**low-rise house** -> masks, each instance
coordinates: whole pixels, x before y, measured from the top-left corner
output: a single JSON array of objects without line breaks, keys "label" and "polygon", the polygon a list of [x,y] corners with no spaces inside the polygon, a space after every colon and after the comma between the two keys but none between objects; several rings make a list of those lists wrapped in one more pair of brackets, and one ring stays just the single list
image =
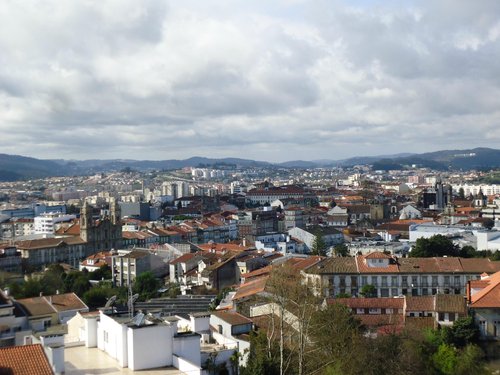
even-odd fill
[{"label": "low-rise house", "polygon": [[43,331],[51,326],[65,323],[79,312],[88,312],[90,308],[74,293],[66,293],[47,296],[43,296],[30,298],[20,299],[16,301],[27,314],[29,327],[34,331]]},{"label": "low-rise house", "polygon": [[469,302],[469,307],[473,313],[474,318],[480,329],[481,337],[485,339],[489,339],[500,340],[500,271],[490,276],[485,275],[479,280],[473,280],[469,281],[467,291],[467,298]]},{"label": "low-rise house", "polygon": [[311,252],[317,237],[317,236],[321,236],[324,243],[327,248],[333,247],[344,242],[344,238],[343,233],[332,227],[317,226],[313,226],[306,229],[296,228],[291,228],[288,232],[292,237],[297,239],[301,241],[305,244],[307,252]]},{"label": "low-rise house", "polygon": [[97,270],[101,267],[107,265],[111,267],[112,263],[111,258],[113,254],[109,251],[102,251],[91,255],[82,261],[80,262],[79,269],[81,272],[84,268],[91,272]]}]

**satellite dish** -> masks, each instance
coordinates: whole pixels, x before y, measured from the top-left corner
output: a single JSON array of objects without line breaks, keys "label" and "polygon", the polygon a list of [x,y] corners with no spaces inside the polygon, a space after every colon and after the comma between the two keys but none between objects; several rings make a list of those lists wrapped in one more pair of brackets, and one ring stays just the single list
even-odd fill
[{"label": "satellite dish", "polygon": [[114,303],[116,301],[117,297],[118,296],[114,295],[110,297],[106,303],[104,307],[107,308],[111,307]]},{"label": "satellite dish", "polygon": [[132,321],[136,326],[140,326],[144,324],[145,318],[146,317],[145,314],[141,313],[138,313],[133,319]]}]

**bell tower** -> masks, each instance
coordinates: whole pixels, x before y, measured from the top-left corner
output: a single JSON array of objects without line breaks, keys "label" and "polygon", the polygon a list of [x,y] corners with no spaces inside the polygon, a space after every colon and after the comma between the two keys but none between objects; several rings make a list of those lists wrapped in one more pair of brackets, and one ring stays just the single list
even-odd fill
[{"label": "bell tower", "polygon": [[93,239],[92,232],[93,225],[92,212],[92,207],[85,201],[82,208],[80,212],[80,236],[84,241],[89,242]]}]

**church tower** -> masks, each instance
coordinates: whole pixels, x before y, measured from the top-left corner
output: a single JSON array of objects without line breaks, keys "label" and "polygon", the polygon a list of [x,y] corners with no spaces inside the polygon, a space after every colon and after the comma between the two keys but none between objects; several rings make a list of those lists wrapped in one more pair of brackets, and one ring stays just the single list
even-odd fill
[{"label": "church tower", "polygon": [[80,212],[80,236],[84,241],[89,242],[93,240],[92,232],[93,227],[92,206],[89,205],[87,201],[85,201],[82,208]]}]

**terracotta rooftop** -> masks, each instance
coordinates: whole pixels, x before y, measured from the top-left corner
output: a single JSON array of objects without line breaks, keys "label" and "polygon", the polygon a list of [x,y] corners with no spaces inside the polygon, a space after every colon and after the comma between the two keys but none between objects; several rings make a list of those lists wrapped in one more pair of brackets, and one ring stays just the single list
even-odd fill
[{"label": "terracotta rooftop", "polygon": [[33,345],[15,346],[10,347],[0,348],[0,374],[17,375],[52,375],[53,371],[45,354],[42,345],[38,344]]},{"label": "terracotta rooftop", "polygon": [[382,308],[403,309],[404,305],[404,298],[395,298],[384,297],[380,298],[343,298],[329,299],[327,302],[330,304],[339,303],[344,305],[352,309],[363,308]]},{"label": "terracotta rooftop", "polygon": [[421,312],[434,311],[435,307],[435,300],[434,296],[406,296],[406,312]]},{"label": "terracotta rooftop", "polygon": [[83,310],[88,308],[75,293],[66,293],[57,295],[27,298],[17,300],[30,316],[37,316],[54,314],[54,313],[71,310]]},{"label": "terracotta rooftop", "polygon": [[197,253],[186,253],[175,259],[170,262],[169,264],[174,265],[185,262],[189,261],[197,256]]},{"label": "terracotta rooftop", "polygon": [[268,275],[257,278],[255,278],[239,286],[232,300],[237,300],[249,297],[255,295],[264,291],[268,280]]},{"label": "terracotta rooftop", "polygon": [[486,286],[480,291],[471,296],[471,302],[470,307],[475,308],[500,308],[500,272],[498,272],[486,279],[481,280],[481,282],[488,281],[488,285]]},{"label": "terracotta rooftop", "polygon": [[238,325],[240,325],[252,323],[252,320],[236,312],[228,311],[217,311],[213,313],[213,314],[222,320],[233,326]]},{"label": "terracotta rooftop", "polygon": [[435,312],[454,312],[465,315],[467,307],[466,304],[466,300],[463,295],[442,294],[438,294],[434,296],[436,297],[435,304]]}]

